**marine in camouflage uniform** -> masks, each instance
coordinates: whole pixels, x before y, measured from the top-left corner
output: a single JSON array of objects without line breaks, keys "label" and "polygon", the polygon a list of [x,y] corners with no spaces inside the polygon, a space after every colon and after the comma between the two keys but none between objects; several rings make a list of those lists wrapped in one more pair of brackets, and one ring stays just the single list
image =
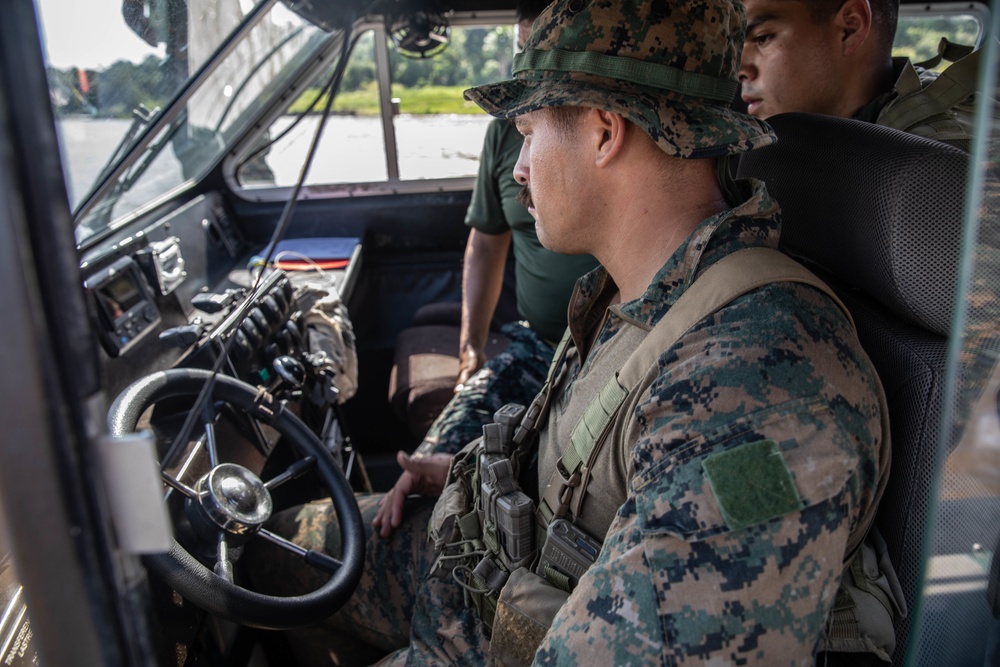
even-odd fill
[{"label": "marine in camouflage uniform", "polygon": [[[977,101],[984,91],[977,91],[980,53],[942,38],[936,56],[920,64],[906,58],[891,56],[898,17],[899,0],[872,0],[866,3],[807,0],[744,0],[751,26],[745,43],[740,74],[744,98],[758,116],[766,118],[773,114],[802,111],[847,117],[925,137],[970,152],[975,134],[975,114]],[[1000,347],[1000,334],[996,325],[1000,312],[995,286],[1000,275],[1000,249],[993,226],[982,226],[975,248],[976,272],[964,303],[967,313],[960,364],[961,377],[953,406],[953,431],[958,434],[965,426],[969,410],[994,370]],[[986,181],[984,206],[993,206],[993,182]],[[847,42],[826,39],[831,30],[840,30],[850,26],[842,36]],[[994,126],[1000,116],[1000,106],[991,110]],[[942,72],[933,70],[945,61],[952,63]],[[994,161],[990,177],[994,182],[998,173]],[[985,91],[996,96],[996,89]]]},{"label": "marine in camouflage uniform", "polygon": [[[886,479],[890,454],[880,415],[881,388],[845,314],[824,293],[803,284],[776,283],[750,291],[699,322],[663,353],[633,402],[617,415],[611,442],[599,451],[572,522],[604,542],[596,562],[558,606],[534,659],[537,664],[707,664],[809,665],[831,612],[846,556],[867,532]],[[552,106],[589,106],[617,113],[643,130],[672,158],[716,158],[770,143],[774,138],[765,124],[727,109],[733,91],[716,83],[734,81],[745,23],[741,5],[727,0],[556,0],[538,19],[511,81],[466,91],[466,95],[494,115],[509,117]],[[730,208],[707,217],[669,254],[640,297],[616,304],[619,287],[603,267],[581,278],[569,308],[573,346],[557,379],[553,406],[538,438],[539,495],[557,460],[570,447],[569,432],[607,380],[701,273],[725,256],[748,247],[778,247],[780,209],[759,181],[729,183]],[[365,579],[350,604],[321,629],[343,627],[392,651],[390,664],[493,664],[492,648],[474,611],[464,604],[461,587],[449,576],[428,576],[431,545],[425,540],[429,500],[410,499],[403,525],[389,539],[369,538]],[[277,516],[275,529],[306,546],[338,552],[329,504],[317,503]],[[296,592],[325,578],[279,555],[262,574],[276,592]],[[505,596],[515,580],[528,599],[551,595],[554,589],[538,576],[518,570],[504,589]],[[520,632],[517,623],[498,617],[492,639]],[[378,496],[360,499],[368,517]]]},{"label": "marine in camouflage uniform", "polygon": [[[599,663],[622,664],[659,653],[668,664],[719,659],[723,665],[746,657],[753,664],[809,664],[837,590],[844,554],[859,543],[872,519],[888,469],[888,450],[881,438],[877,379],[846,318],[831,301],[810,287],[785,283],[766,286],[736,300],[689,331],[677,344],[659,356],[660,371],[621,425],[613,447],[599,452],[578,523],[592,534],[605,536],[601,555],[560,610],[536,660],[543,664]],[[722,256],[746,247],[778,245],[778,208],[758,182],[740,207],[705,221],[664,266],[641,299],[611,308],[585,363],[571,359],[568,383],[541,436],[541,479],[548,479],[559,443],[567,441],[579,409],[571,399],[606,380],[617,347],[630,344],[663,316],[696,276]],[[574,323],[606,308],[615,287],[600,271],[581,282],[581,298],[571,303]],[[591,332],[574,327],[574,338],[584,341]]]}]

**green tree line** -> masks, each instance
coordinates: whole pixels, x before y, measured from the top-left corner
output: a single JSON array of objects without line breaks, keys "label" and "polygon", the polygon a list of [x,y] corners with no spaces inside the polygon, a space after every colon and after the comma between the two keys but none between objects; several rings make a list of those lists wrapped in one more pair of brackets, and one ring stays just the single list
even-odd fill
[{"label": "green tree line", "polygon": [[[461,90],[509,77],[513,57],[514,36],[512,27],[503,27],[452,29],[449,46],[435,56],[423,59],[404,57],[394,48],[390,49],[393,87],[392,94],[400,99],[400,111],[404,113],[479,113],[477,106],[463,102]],[[177,64],[151,55],[138,64],[121,60],[102,70],[81,72],[76,68],[48,68],[50,90],[58,113],[127,118],[141,104],[151,109],[166,104],[179,81],[170,74]],[[935,55],[940,37],[945,36],[958,43],[971,44],[980,28],[973,18],[956,17],[901,19],[896,38],[895,52],[919,62]],[[378,112],[373,31],[360,37],[351,54],[334,107],[337,111],[364,114]],[[289,107],[292,112],[304,112],[321,92],[316,88],[305,92]]]}]

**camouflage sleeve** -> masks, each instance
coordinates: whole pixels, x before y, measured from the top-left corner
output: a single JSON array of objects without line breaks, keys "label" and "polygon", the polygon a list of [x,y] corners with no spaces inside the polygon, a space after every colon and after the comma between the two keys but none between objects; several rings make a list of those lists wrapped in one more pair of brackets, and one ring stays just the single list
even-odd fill
[{"label": "camouflage sleeve", "polygon": [[[868,496],[877,479],[878,411],[867,360],[843,343],[844,324],[774,316],[771,307],[767,325],[735,328],[726,319],[753,323],[753,315],[729,312],[684,340],[662,371],[638,406],[628,495],[607,533],[597,561],[560,610],[534,659],[537,664],[695,664],[812,665],[813,653],[836,594],[848,541],[864,512],[874,511]],[[743,308],[761,308],[750,299]]]}]

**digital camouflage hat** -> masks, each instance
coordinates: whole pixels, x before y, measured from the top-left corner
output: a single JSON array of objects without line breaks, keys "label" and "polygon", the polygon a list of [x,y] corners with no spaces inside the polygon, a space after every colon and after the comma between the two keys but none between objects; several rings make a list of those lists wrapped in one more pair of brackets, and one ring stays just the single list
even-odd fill
[{"label": "digital camouflage hat", "polygon": [[465,90],[465,96],[492,115],[506,119],[545,107],[570,105],[599,108],[622,115],[646,131],[668,155],[687,158],[712,157],[735,154],[776,141],[768,124],[729,108],[739,86],[736,80],[745,32],[745,13],[741,3],[734,0],[556,0],[537,18],[523,52],[515,56],[512,80]]}]

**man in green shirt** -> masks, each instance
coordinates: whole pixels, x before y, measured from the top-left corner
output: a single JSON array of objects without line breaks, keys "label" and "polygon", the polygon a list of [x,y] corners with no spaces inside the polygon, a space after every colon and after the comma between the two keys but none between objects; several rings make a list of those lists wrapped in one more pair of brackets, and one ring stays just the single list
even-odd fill
[{"label": "man in green shirt", "polygon": [[[496,119],[487,128],[477,179],[465,221],[471,228],[464,257],[463,295],[456,394],[432,424],[415,454],[417,459],[437,454],[453,454],[481,434],[482,425],[490,422],[495,411],[507,403],[528,404],[541,388],[556,346],[567,326],[567,307],[577,278],[599,265],[591,255],[560,255],[544,248],[537,238],[534,219],[517,197],[522,190],[512,174],[524,140],[510,120]],[[507,350],[487,361],[485,351],[489,329],[501,292],[508,249],[512,247],[515,258],[516,302],[522,320],[506,324],[501,331],[511,341]],[[403,499],[416,490],[415,465],[409,455],[399,451],[396,458],[404,472],[386,498],[375,522],[385,537],[400,523]],[[518,6],[518,45],[521,49],[535,19],[547,5],[549,0],[523,0]]]}]

